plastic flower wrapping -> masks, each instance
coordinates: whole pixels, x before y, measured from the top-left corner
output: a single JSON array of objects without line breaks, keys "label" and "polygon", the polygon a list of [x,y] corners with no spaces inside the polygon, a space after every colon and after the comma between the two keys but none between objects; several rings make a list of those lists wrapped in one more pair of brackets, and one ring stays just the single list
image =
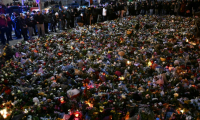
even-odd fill
[{"label": "plastic flower wrapping", "polygon": [[61,119],[65,120],[70,119],[84,119],[95,120],[112,119],[116,120],[127,119],[133,119],[144,120],[148,118],[153,120],[158,119],[199,119],[200,103],[199,97],[200,83],[200,72],[199,67],[200,63],[199,48],[199,39],[193,35],[195,31],[194,19],[172,16],[136,16],[132,17],[128,16],[120,20],[118,19],[83,27],[78,27],[70,30],[70,31],[55,35],[50,35],[44,38],[19,43],[11,47],[7,46],[1,56],[0,85],[0,119],[5,120],[9,119],[30,120]]}]

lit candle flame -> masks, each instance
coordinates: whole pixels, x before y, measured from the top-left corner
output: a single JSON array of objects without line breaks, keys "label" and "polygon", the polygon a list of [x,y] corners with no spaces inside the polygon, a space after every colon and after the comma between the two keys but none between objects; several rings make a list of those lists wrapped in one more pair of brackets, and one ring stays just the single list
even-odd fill
[{"label": "lit candle flame", "polygon": [[10,114],[7,112],[7,109],[4,109],[0,111],[0,113],[4,118],[8,118],[6,117]]},{"label": "lit candle flame", "polygon": [[132,63],[129,61],[127,61],[127,64],[130,65]]}]

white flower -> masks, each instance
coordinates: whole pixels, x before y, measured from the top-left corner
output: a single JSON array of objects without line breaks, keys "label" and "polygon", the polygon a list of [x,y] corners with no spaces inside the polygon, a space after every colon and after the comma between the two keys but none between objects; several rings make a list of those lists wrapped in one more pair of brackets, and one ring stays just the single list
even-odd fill
[{"label": "white flower", "polygon": [[36,97],[34,97],[33,100],[34,103],[39,103],[39,99]]},{"label": "white flower", "polygon": [[187,116],[186,119],[187,120],[191,120],[193,118],[191,116]]},{"label": "white flower", "polygon": [[123,94],[120,96],[124,99],[126,99],[126,96],[127,95]]},{"label": "white flower", "polygon": [[11,104],[14,106],[19,102],[17,101],[15,101]]},{"label": "white flower", "polygon": [[164,91],[162,90],[160,94],[161,94],[162,97],[164,95]]},{"label": "white flower", "polygon": [[190,100],[192,105],[194,103],[194,99],[193,99]]},{"label": "white flower", "polygon": [[176,92],[177,92],[179,88],[175,87],[174,90]]},{"label": "white flower", "polygon": [[155,100],[158,100],[158,98],[152,98],[153,102]]},{"label": "white flower", "polygon": [[162,106],[162,102],[157,103],[160,105],[158,106]]}]

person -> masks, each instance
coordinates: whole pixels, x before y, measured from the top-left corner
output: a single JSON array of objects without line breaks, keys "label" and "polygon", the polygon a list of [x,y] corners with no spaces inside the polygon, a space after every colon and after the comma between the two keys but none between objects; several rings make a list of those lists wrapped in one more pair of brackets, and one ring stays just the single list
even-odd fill
[{"label": "person", "polygon": [[141,7],[141,15],[145,15],[145,11],[146,13],[145,9],[146,7],[144,2],[142,2]]},{"label": "person", "polygon": [[156,2],[155,7],[155,15],[158,15],[159,6],[158,2]]},{"label": "person", "polygon": [[[60,29],[59,26],[60,26],[59,23],[59,15],[57,11],[55,14],[55,19],[56,19],[55,23],[56,21],[55,25],[57,26],[58,30]],[[56,28],[55,27],[55,29],[56,29]]]},{"label": "person", "polygon": [[56,29],[56,25],[58,21],[58,13],[56,12],[54,16],[52,13],[51,24],[52,24],[51,27],[51,31],[54,32],[52,31],[57,32]]},{"label": "person", "polygon": [[20,16],[19,16],[16,14],[14,14],[14,25],[15,29],[14,27],[15,31],[15,35],[17,38],[18,39],[22,38],[21,37],[21,32],[20,28],[21,30],[20,25],[21,20]]},{"label": "person", "polygon": [[173,1],[172,4],[170,6],[170,15],[174,15],[174,13],[175,3]]},{"label": "person", "polygon": [[23,13],[21,20],[21,28],[22,34],[24,38],[24,41],[28,40],[27,31],[28,27],[26,23],[25,16]]},{"label": "person", "polygon": [[[7,29],[8,27],[6,18],[4,14],[2,14],[0,19],[0,23],[1,37],[1,42],[4,46],[6,43],[5,34],[7,31]],[[7,37],[7,43],[9,43],[8,36]],[[6,35],[7,35],[7,34],[6,33]]]},{"label": "person", "polygon": [[60,30],[65,30],[65,26],[66,22],[65,23],[66,17],[63,10],[62,9],[60,13],[59,11],[59,16],[60,26]]},{"label": "person", "polygon": [[176,2],[175,5],[174,9],[174,13],[177,17],[178,14],[179,8],[178,2]]},{"label": "person", "polygon": [[103,21],[106,21],[107,19],[107,10],[104,6],[103,8],[102,14],[103,18]]},{"label": "person", "polygon": [[34,23],[33,17],[32,17],[29,15],[27,15],[26,19],[26,23],[28,27],[29,37],[30,41],[32,39],[33,33],[33,27],[31,27],[35,24]]},{"label": "person", "polygon": [[154,10],[154,6],[153,3],[151,3],[150,8],[150,15],[153,15]]},{"label": "person", "polygon": [[[98,12],[96,8],[96,6],[93,11],[93,22],[96,23],[97,21],[98,16]],[[111,16],[112,16],[112,15],[111,14]]]},{"label": "person", "polygon": [[70,21],[71,19],[70,26],[72,28],[74,28],[74,23],[75,13],[72,8],[71,10],[70,14],[71,12]]},{"label": "person", "polygon": [[170,4],[171,3],[167,2],[166,7],[166,14],[169,15],[171,10],[170,9]]},{"label": "person", "polygon": [[183,0],[180,7],[180,15],[183,16],[184,16],[185,12],[186,4],[184,0]]},{"label": "person", "polygon": [[66,14],[65,12],[67,23],[67,29],[71,28],[70,27],[70,19],[71,17],[69,9],[67,9]]},{"label": "person", "polygon": [[8,40],[13,40],[12,37],[12,30],[13,22],[10,17],[8,13],[6,16],[8,26],[8,30],[7,35],[8,33],[7,37],[8,35]]},{"label": "person", "polygon": [[37,24],[36,20],[35,20],[37,15],[36,11],[33,11],[33,18],[34,22],[33,26],[32,26],[34,30],[34,34],[37,35]]},{"label": "person", "polygon": [[48,34],[49,34],[48,29],[49,18],[45,10],[44,13],[44,25],[45,33]]},{"label": "person", "polygon": [[44,37],[45,33],[44,28],[44,17],[39,10],[38,13],[36,17],[35,16],[35,20],[37,24],[38,33],[39,37]]},{"label": "person", "polygon": [[149,15],[150,6],[148,1],[146,1],[146,5],[145,10],[146,10],[146,14]]},{"label": "person", "polygon": [[49,22],[48,26],[50,31],[52,31],[52,27],[53,21],[52,22],[53,18],[52,20],[53,16],[52,11],[49,11],[48,17],[49,21]]}]

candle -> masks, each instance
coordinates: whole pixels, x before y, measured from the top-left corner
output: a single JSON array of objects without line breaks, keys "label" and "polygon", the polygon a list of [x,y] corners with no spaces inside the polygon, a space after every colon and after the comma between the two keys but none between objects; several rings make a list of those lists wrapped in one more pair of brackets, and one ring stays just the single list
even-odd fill
[{"label": "candle", "polygon": [[118,78],[121,80],[124,80],[125,78],[123,76]]},{"label": "candle", "polygon": [[10,115],[10,114],[7,110],[6,108],[2,110],[1,109],[0,113],[3,117],[4,119],[8,118],[6,117]]},{"label": "candle", "polygon": [[131,62],[129,61],[127,61],[127,65],[131,65]]}]

